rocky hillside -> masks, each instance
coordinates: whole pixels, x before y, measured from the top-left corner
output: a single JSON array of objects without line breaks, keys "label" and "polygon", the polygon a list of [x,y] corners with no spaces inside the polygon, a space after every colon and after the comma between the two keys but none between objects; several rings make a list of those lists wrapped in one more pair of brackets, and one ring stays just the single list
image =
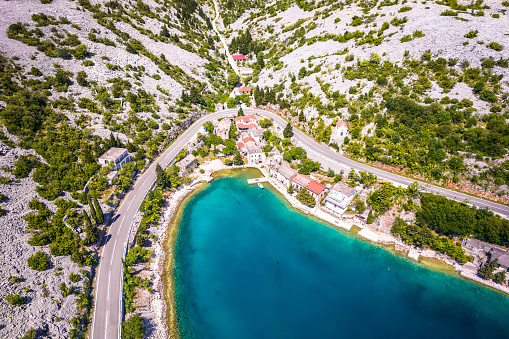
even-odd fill
[{"label": "rocky hillside", "polygon": [[[253,77],[246,79],[254,88],[257,104],[273,103],[287,109],[294,122],[314,135],[316,139],[336,147],[338,143],[349,156],[389,169],[507,202],[506,196],[509,179],[507,150],[509,143],[508,108],[509,80],[509,2],[505,1],[343,1],[245,1],[241,3],[223,0],[224,18],[231,52],[246,52],[254,71]],[[331,127],[339,118],[347,121],[350,135],[346,138],[335,138]]]},{"label": "rocky hillside", "polygon": [[[91,282],[93,278],[98,239],[102,232],[105,213],[112,209],[128,185],[135,165],[125,167],[114,180],[108,180],[108,169],[99,169],[96,159],[110,147],[128,147],[139,169],[186,126],[200,115],[199,111],[212,110],[224,85],[222,74],[227,66],[218,56],[218,44],[210,23],[210,6],[190,0],[155,1],[22,0],[0,2],[0,120],[0,264],[2,268],[0,275],[0,338],[19,338],[26,333],[58,338],[80,337],[87,332],[93,303]],[[88,181],[88,196],[83,190]]]}]

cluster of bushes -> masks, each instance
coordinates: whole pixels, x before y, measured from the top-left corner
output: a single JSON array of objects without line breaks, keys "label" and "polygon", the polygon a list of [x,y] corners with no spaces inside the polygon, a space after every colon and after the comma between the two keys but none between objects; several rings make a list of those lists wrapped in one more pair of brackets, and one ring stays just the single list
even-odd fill
[{"label": "cluster of bushes", "polygon": [[144,287],[148,288],[150,285],[150,281],[147,279],[142,279],[141,277],[133,275],[132,270],[132,266],[141,263],[145,263],[149,261],[152,255],[152,251],[142,247],[136,246],[131,248],[125,258],[122,262],[124,271],[123,294],[125,308],[127,313],[131,313],[134,312],[134,305],[133,305],[136,294],[135,287]]},{"label": "cluster of bushes", "polygon": [[[69,59],[73,56],[79,60],[85,59],[89,54],[85,45],[81,44],[76,35],[74,35],[67,33],[67,38],[61,41],[57,38],[53,36],[53,41],[51,39],[41,40],[44,36],[44,33],[38,28],[31,30],[28,29],[28,24],[23,24],[19,22],[9,26],[7,32],[7,36],[12,39],[17,40],[27,45],[36,47],[38,51],[42,52],[46,55],[53,58],[58,57],[65,59]],[[44,23],[43,26],[52,21],[45,21],[39,17],[37,17],[38,22],[40,21]],[[58,47],[53,42],[54,41],[64,47]],[[40,15],[44,16],[46,15],[42,14]],[[70,47],[75,47],[74,49]]]},{"label": "cluster of bushes", "polygon": [[[97,242],[98,231],[96,227],[88,224],[90,220],[86,216],[84,219],[86,223],[85,230],[87,235],[86,240],[81,240],[78,235],[63,224],[63,217],[69,212],[71,208],[76,208],[77,204],[68,200],[58,199],[55,203],[58,208],[57,212],[53,215],[45,205],[36,199],[32,199],[29,204],[30,208],[37,211],[29,214],[24,217],[27,222],[27,229],[32,235],[28,242],[31,246],[39,246],[50,245],[50,254],[58,256],[65,256],[70,255],[72,261],[82,265],[91,266],[94,262],[93,255],[90,255],[83,246],[88,245],[90,241]],[[37,252],[34,256],[29,259],[29,264],[33,269],[44,270],[48,268],[50,264],[49,260],[43,252]]]},{"label": "cluster of bushes", "polygon": [[439,252],[447,254],[459,262],[466,263],[469,259],[462,248],[460,243],[456,243],[451,239],[435,235],[429,228],[420,226],[413,224],[408,225],[404,220],[398,217],[392,226],[391,233],[401,236],[402,240],[412,245],[415,245],[426,248],[431,248]]},{"label": "cluster of bushes", "polygon": [[490,243],[504,246],[509,243],[509,221],[485,209],[480,209],[439,196],[431,194],[423,194],[421,198],[421,208],[416,215],[416,220],[419,225],[430,228],[441,234],[453,236],[451,235],[467,236],[472,235],[479,239]]}]

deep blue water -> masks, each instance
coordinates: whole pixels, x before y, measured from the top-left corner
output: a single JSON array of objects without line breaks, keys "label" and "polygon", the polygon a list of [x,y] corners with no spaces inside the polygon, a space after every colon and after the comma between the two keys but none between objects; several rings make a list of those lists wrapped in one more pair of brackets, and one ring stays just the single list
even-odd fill
[{"label": "deep blue water", "polygon": [[175,249],[175,265],[176,295],[179,329],[182,338],[252,339],[279,338],[503,338],[509,337],[509,298],[470,282],[427,269],[389,252],[295,212],[271,190],[245,185],[246,172],[236,176],[216,180],[191,200],[185,208]]}]

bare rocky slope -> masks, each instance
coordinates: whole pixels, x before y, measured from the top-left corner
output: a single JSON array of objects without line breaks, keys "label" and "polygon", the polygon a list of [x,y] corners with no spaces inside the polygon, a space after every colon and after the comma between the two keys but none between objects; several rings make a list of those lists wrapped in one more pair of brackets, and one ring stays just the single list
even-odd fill
[{"label": "bare rocky slope", "polygon": [[[96,167],[86,172],[74,188],[64,187],[69,179],[49,178],[51,172],[65,172],[66,168],[79,167],[84,163],[84,152],[96,159],[110,146],[128,146],[140,167],[179,132],[180,121],[187,120],[199,109],[212,109],[217,91],[223,87],[221,75],[227,64],[217,59],[217,45],[209,20],[211,7],[191,1],[72,1],[62,0],[46,1],[23,0],[0,2],[0,43],[2,75],[0,94],[1,135],[0,148],[0,196],[1,200],[0,229],[0,319],[0,338],[20,338],[32,328],[38,335],[59,338],[79,337],[87,332],[91,303],[89,280],[93,275],[87,258],[94,258],[96,247],[89,240],[81,212],[91,212],[86,200],[77,198],[90,176],[100,187],[105,179],[105,173],[98,172]],[[28,207],[33,198],[41,202],[50,210],[50,225],[57,230],[56,240],[38,242],[42,245],[32,246],[34,235],[42,234],[41,230],[28,229],[26,216],[38,212]],[[38,96],[46,110],[43,117],[32,126],[16,118],[14,107],[22,107]],[[114,207],[114,199],[104,200],[115,188],[114,197],[119,193],[118,186],[107,184],[97,190],[93,189],[105,213]],[[26,261],[39,250],[49,254],[51,266],[40,272],[30,268]],[[73,238],[72,250],[58,252],[56,244],[65,236]],[[10,305],[5,297],[17,294],[23,299],[23,306]],[[65,213],[76,227],[72,232],[64,228],[61,220]],[[74,202],[76,206],[59,210],[59,198]],[[58,167],[57,154],[60,150],[70,151],[62,160],[67,166]],[[62,292],[61,283],[75,287],[70,294]],[[79,282],[70,281],[71,273],[79,275]],[[24,105],[21,97],[24,90],[29,92]],[[77,137],[81,146],[69,146]],[[87,253],[81,260],[76,253]],[[85,144],[96,146],[93,151]]]},{"label": "bare rocky slope", "polygon": [[[287,109],[294,122],[321,141],[341,144],[343,140],[335,139],[331,127],[340,118],[349,123],[349,145],[344,144],[342,149],[353,157],[399,172],[405,172],[439,183],[506,202],[507,161],[506,125],[509,90],[509,29],[508,2],[498,1],[300,1],[249,1],[239,4],[223,0],[225,29],[232,53],[242,51],[249,54],[248,62],[254,69],[253,77],[245,79],[253,86],[272,90],[259,96],[257,104],[273,103]],[[410,106],[417,110],[430,111],[435,118],[440,110],[452,116],[459,113],[462,118],[446,121],[428,120],[436,131],[425,137],[429,142],[413,136],[423,125],[405,122],[406,131],[398,127],[398,122],[411,111]],[[489,139],[490,121],[499,120],[502,125],[496,132],[501,138]],[[434,146],[446,151],[435,158],[428,153]],[[474,131],[491,141],[470,137]],[[487,150],[494,142],[502,146],[499,150]],[[460,164],[459,168],[447,164],[452,159]],[[251,35],[246,39],[246,30]]]}]

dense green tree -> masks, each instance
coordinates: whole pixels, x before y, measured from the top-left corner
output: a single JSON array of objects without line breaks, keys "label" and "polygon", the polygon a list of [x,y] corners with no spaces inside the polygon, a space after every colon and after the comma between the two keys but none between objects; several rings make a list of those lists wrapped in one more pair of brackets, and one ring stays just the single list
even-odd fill
[{"label": "dense green tree", "polygon": [[283,131],[283,134],[284,138],[291,138],[293,135],[293,125],[292,127],[291,123],[288,123]]},{"label": "dense green tree", "polygon": [[237,85],[239,83],[240,79],[240,78],[236,73],[232,72],[228,75],[227,81],[228,85],[233,86]]},{"label": "dense green tree", "polygon": [[100,224],[104,223],[104,214],[100,205],[97,199],[97,198],[94,197],[93,199],[95,214],[96,212],[96,221]]},{"label": "dense green tree", "polygon": [[239,107],[238,114],[237,116],[244,116],[244,113],[242,107]]},{"label": "dense green tree", "polygon": [[233,163],[236,165],[244,165],[244,161],[239,151],[237,151],[234,156],[233,159]]},{"label": "dense green tree", "polygon": [[229,133],[229,137],[231,140],[235,140],[236,139],[238,134],[238,130],[235,124],[236,123],[232,123],[230,127]]},{"label": "dense green tree", "polygon": [[371,209],[368,214],[367,220],[367,224],[372,224],[374,221],[373,211]]},{"label": "dense green tree", "polygon": [[288,195],[289,194],[292,194],[294,190],[294,188],[293,184],[290,184],[287,190]]},{"label": "dense green tree", "polygon": [[297,199],[304,204],[310,207],[315,207],[316,203],[315,199],[313,197],[308,191],[306,188],[301,188],[303,189],[300,189],[296,196]]},{"label": "dense green tree", "polygon": [[138,313],[131,316],[123,322],[122,327],[122,337],[125,339],[144,339],[145,335],[146,328],[144,324],[143,319]]},{"label": "dense green tree", "polygon": [[495,273],[494,278],[494,279],[497,283],[504,284],[505,284],[506,276],[506,271],[502,271]]},{"label": "dense green tree", "polygon": [[168,178],[166,173],[162,168],[158,162],[156,165],[156,182],[157,186],[161,189],[163,189],[167,187],[169,183]]},{"label": "dense green tree", "polygon": [[48,255],[41,251],[38,251],[32,256],[28,258],[28,263],[29,267],[35,270],[39,271],[43,271],[49,268],[51,264]]},{"label": "dense green tree", "polygon": [[483,265],[478,271],[478,275],[484,279],[489,280],[493,279],[495,276],[493,272],[497,268],[498,264],[498,259],[493,259],[495,260],[490,260]]}]

